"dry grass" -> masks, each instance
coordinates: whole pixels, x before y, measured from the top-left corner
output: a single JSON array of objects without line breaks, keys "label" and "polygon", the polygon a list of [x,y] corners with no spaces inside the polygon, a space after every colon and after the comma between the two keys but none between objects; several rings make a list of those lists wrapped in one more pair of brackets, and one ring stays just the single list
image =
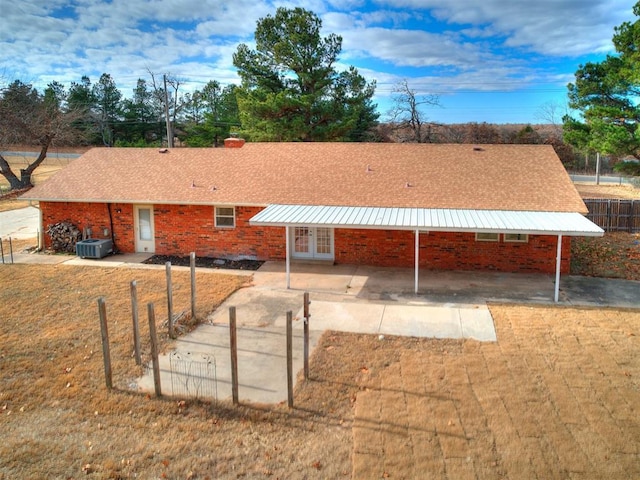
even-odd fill
[{"label": "dry grass", "polygon": [[10,243],[8,238],[2,238],[0,241],[2,244],[2,251],[5,256],[5,262],[9,263],[10,257],[11,252],[16,253],[20,253],[37,249],[37,238],[25,239],[11,239]]},{"label": "dry grass", "polygon": [[627,199],[640,199],[640,189],[631,185],[599,184],[601,185],[577,183],[575,185],[582,198]]},{"label": "dry grass", "polygon": [[[131,357],[128,281],[138,279],[140,304],[155,301],[159,328],[164,333],[164,271],[60,266],[0,265],[0,339],[0,426],[4,436],[0,449],[0,479],[29,478],[351,478],[493,478],[632,478],[640,476],[640,422],[640,360],[639,356],[640,315],[637,311],[591,310],[514,306],[492,306],[499,343],[407,338],[325,333],[311,359],[312,381],[297,386],[293,412],[283,405],[234,407],[226,401],[212,404],[153,397],[128,391],[130,380],[141,373]],[[212,308],[243,281],[233,276],[199,272],[200,316]],[[102,294],[107,300],[116,389],[110,393],[105,389],[96,300]],[[188,272],[174,272],[175,309],[188,308]],[[163,333],[163,349],[171,346]]]},{"label": "dry grass", "polygon": [[0,201],[0,212],[8,211],[23,208],[30,206],[30,202],[23,200],[19,200],[15,198],[9,199],[4,199]]},{"label": "dry grass", "polygon": [[608,278],[617,278],[640,281],[640,234],[634,234],[622,232],[610,232],[601,237],[577,237],[572,239],[571,248],[571,274]]},{"label": "dry grass", "polygon": [[353,478],[516,479],[589,479],[640,478],[640,359],[637,354],[640,344],[640,311],[551,308],[520,306],[492,306],[498,343],[482,343],[471,341],[415,341],[415,345],[397,344],[382,370],[377,354],[362,369],[361,391],[357,397],[354,430]]}]

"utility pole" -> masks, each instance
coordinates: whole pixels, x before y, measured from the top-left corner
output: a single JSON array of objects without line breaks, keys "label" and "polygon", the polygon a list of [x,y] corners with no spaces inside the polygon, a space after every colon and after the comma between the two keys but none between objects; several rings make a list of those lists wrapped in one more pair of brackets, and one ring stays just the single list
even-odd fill
[{"label": "utility pole", "polygon": [[167,140],[167,144],[168,148],[173,148],[173,138],[170,119],[169,114],[169,103],[167,87],[167,83],[166,74],[163,74],[164,88],[165,102],[165,116],[166,120]]},{"label": "utility pole", "polygon": [[600,183],[600,177],[601,159],[600,154],[601,153],[597,152],[596,157],[596,185],[599,185]]}]

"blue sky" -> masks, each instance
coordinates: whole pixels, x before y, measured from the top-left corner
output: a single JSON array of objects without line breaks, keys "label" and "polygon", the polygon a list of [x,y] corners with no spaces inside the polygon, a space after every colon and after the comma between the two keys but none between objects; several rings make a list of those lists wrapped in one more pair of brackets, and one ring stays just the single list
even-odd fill
[{"label": "blue sky", "polygon": [[150,79],[149,72],[170,74],[182,80],[185,91],[202,87],[210,80],[240,84],[231,60],[239,42],[252,45],[256,22],[281,6],[291,8],[299,6],[312,10],[322,19],[324,32],[343,36],[343,48],[338,69],[353,65],[369,80],[377,80],[376,100],[382,120],[391,106],[393,87],[404,79],[417,94],[439,94],[440,106],[428,109],[423,113],[434,122],[546,123],[550,116],[560,117],[566,109],[566,86],[581,63],[600,60],[613,51],[611,40],[614,27],[625,21],[635,21],[632,11],[633,1],[611,0],[295,0],[280,2],[265,0],[0,0],[0,84],[18,79],[41,88],[54,79],[67,86],[87,74],[94,83],[103,72],[111,74],[123,95],[129,96],[138,78]]}]

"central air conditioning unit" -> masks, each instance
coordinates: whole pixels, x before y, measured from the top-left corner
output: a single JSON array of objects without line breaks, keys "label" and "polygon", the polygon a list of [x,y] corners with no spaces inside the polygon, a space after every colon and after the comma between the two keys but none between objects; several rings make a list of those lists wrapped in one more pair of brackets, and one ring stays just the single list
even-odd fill
[{"label": "central air conditioning unit", "polygon": [[109,239],[87,239],[76,242],[76,255],[82,258],[92,258],[97,259],[102,258],[113,252],[113,242]]}]

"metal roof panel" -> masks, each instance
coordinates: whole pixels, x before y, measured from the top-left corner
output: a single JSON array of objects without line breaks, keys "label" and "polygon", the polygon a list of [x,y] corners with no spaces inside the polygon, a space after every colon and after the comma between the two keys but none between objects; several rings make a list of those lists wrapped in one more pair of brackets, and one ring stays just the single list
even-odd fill
[{"label": "metal roof panel", "polygon": [[500,232],[578,236],[602,236],[604,231],[581,214],[570,212],[547,212],[487,210],[398,208],[338,206],[283,205],[270,205],[250,219],[251,225],[280,226],[307,225],[340,228],[364,228],[437,231]]}]

